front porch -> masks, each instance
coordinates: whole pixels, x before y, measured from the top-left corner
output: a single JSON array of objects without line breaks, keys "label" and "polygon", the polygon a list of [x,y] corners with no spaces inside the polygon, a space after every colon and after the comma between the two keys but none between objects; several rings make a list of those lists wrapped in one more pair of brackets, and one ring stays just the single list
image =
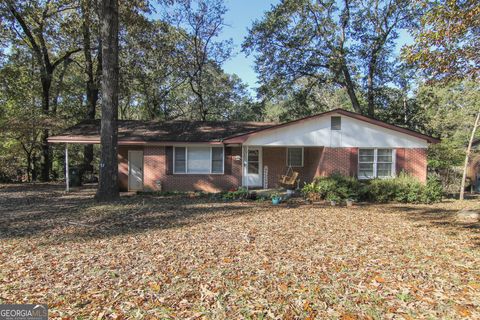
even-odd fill
[{"label": "front porch", "polygon": [[355,176],[357,169],[357,148],[328,148],[321,146],[310,146],[306,147],[298,146],[243,146],[242,151],[244,165],[242,172],[242,186],[249,188],[257,188],[264,189],[277,188],[281,187],[280,180],[282,176],[287,174],[291,170],[298,172],[298,178],[297,187],[301,188],[304,184],[312,181],[315,177],[328,175],[336,171],[346,175]]}]

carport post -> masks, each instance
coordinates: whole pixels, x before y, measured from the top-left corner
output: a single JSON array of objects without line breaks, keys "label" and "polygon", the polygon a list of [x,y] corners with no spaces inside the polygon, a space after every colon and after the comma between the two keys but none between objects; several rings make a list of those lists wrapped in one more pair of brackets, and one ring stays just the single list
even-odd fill
[{"label": "carport post", "polygon": [[69,192],[69,167],[68,150],[68,143],[66,143],[65,146],[65,174],[66,188],[66,192]]}]

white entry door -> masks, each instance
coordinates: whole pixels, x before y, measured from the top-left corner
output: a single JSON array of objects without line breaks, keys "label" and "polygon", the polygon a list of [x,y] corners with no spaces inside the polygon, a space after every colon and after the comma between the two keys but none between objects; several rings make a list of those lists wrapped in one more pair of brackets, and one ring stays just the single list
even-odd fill
[{"label": "white entry door", "polygon": [[134,191],[143,190],[143,151],[139,150],[128,150],[128,187],[129,191]]},{"label": "white entry door", "polygon": [[263,169],[262,162],[262,147],[244,147],[244,171],[243,169],[244,174],[243,185],[250,187],[262,187],[262,167]]}]

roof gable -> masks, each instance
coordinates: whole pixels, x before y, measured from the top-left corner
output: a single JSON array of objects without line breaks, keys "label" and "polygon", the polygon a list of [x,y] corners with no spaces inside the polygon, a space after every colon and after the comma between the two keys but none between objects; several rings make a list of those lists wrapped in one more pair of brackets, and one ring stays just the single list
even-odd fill
[{"label": "roof gable", "polygon": [[394,125],[375,119],[342,109],[335,109],[322,113],[302,118],[276,125],[271,126],[267,128],[263,128],[252,132],[231,136],[224,140],[225,143],[243,143],[252,136],[269,131],[300,124],[311,120],[318,119],[338,114],[344,116],[352,118],[373,125],[395,131],[420,139],[424,140],[429,143],[438,143],[440,140],[424,134],[408,129]]}]

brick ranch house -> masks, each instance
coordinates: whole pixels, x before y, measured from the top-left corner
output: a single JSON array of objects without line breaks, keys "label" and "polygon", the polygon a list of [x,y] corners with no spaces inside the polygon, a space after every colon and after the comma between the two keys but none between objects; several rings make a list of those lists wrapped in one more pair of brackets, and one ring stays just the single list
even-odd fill
[{"label": "brick ranch house", "polygon": [[[208,192],[215,192],[233,189],[243,186],[250,188],[278,188],[280,176],[286,174],[288,167],[299,173],[299,187],[318,176],[325,176],[337,171],[343,174],[364,179],[395,177],[402,170],[426,182],[427,170],[427,146],[439,141],[426,135],[341,109],[335,110],[280,124],[256,122],[216,121],[201,122],[195,121],[173,121],[165,122],[125,120],[119,122],[118,150],[119,168],[119,188],[123,191],[147,190],[180,191],[202,190]],[[99,144],[100,140],[100,124],[97,120],[82,122],[68,129],[60,135],[49,137],[49,143]]]}]

